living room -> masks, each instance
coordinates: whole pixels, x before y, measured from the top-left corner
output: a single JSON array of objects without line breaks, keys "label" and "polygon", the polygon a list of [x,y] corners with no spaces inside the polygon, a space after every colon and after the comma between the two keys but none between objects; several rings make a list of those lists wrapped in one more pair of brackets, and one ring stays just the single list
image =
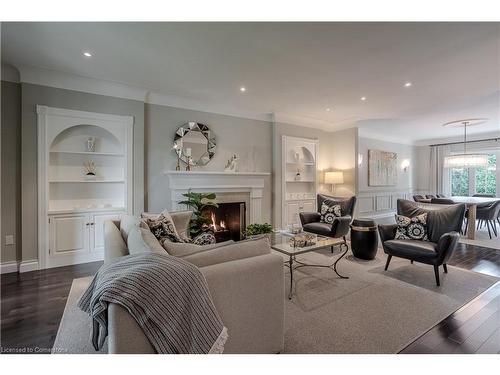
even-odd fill
[{"label": "living room", "polygon": [[278,354],[386,354],[500,354],[500,169],[497,164],[500,156],[500,22],[280,22],[19,22],[1,21],[1,64],[1,353],[132,354]]}]

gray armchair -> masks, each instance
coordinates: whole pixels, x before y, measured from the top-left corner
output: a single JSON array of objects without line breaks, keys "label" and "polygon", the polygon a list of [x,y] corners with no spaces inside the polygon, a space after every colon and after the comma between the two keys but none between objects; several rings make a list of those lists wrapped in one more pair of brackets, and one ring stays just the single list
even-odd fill
[{"label": "gray armchair", "polygon": [[307,212],[301,213],[299,215],[303,229],[308,232],[335,238],[344,238],[344,244],[347,246],[346,238],[345,237],[349,232],[350,225],[352,221],[356,201],[356,197],[346,198],[335,197],[319,194],[317,196],[317,207],[319,211],[321,208],[323,201],[328,200],[338,203],[341,208],[342,216],[335,218],[332,224],[324,223],[320,222],[321,216],[319,212]]},{"label": "gray armchair", "polygon": [[464,216],[465,210],[465,204],[458,204],[441,208],[441,207],[424,208],[420,205],[411,201],[400,199],[397,202],[397,213],[408,217],[413,217],[427,212],[427,228],[429,241],[395,239],[397,224],[383,225],[378,226],[380,236],[384,251],[388,256],[385,268],[386,271],[393,256],[408,259],[413,263],[415,261],[421,263],[433,265],[437,286],[440,286],[439,273],[439,266],[443,266],[444,272],[447,273],[447,262],[450,258],[458,245],[459,239],[459,234]]}]

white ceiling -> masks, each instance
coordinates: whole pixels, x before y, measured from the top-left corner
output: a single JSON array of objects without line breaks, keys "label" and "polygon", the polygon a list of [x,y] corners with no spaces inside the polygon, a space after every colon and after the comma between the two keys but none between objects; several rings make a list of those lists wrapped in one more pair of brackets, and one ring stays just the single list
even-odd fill
[{"label": "white ceiling", "polygon": [[[187,102],[201,103],[214,108],[228,108],[257,115],[268,113],[281,113],[306,119],[322,120],[323,127],[334,130],[355,125],[363,129],[364,134],[408,142],[456,135],[457,129],[442,128],[442,123],[466,117],[486,117],[491,120],[470,132],[485,132],[500,131],[500,23],[2,23],[2,60],[15,66],[27,65],[140,87]],[[81,53],[87,49],[93,53],[93,58],[84,58]],[[248,91],[243,94],[238,90],[243,84]],[[408,80],[414,84],[409,88],[402,87]],[[360,96],[366,96],[367,100],[362,103]]]}]

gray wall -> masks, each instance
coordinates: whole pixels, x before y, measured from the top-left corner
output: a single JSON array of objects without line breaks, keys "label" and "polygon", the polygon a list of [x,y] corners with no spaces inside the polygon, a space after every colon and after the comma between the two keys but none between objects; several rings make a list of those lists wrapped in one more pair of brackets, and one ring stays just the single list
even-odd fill
[{"label": "gray wall", "polygon": [[[2,223],[0,237],[1,245],[1,262],[17,261],[21,259],[21,183],[21,84],[11,82],[1,81],[1,180],[2,184],[1,189],[1,221]],[[14,235],[15,245],[5,245],[5,235]]]},{"label": "gray wall", "polygon": [[335,196],[351,196],[355,194],[356,178],[355,168],[357,133],[357,129],[353,128],[335,132],[326,132],[318,129],[277,122],[273,128],[273,201],[275,204],[273,211],[273,225],[280,227],[282,222],[282,210],[281,203],[282,195],[281,174],[282,164],[282,136],[285,135],[315,139],[319,139],[318,150],[317,170],[318,188],[319,192],[331,194],[331,186],[322,184],[324,172],[340,170],[344,171],[344,184],[336,186]]},{"label": "gray wall", "polygon": [[[235,153],[239,155],[238,170],[242,172],[270,172],[272,167],[272,126],[270,122],[247,119],[205,112],[150,104],[145,104],[146,178],[146,204],[147,210],[157,212],[168,207],[170,192],[168,188],[168,180],[163,171],[174,170],[176,166],[176,155],[171,148],[175,133],[178,127],[189,121],[199,122],[209,126],[216,138],[217,147],[215,156],[206,166],[196,168],[196,170],[219,171],[223,170],[228,159]],[[271,177],[265,180],[265,191],[263,199],[263,220],[271,223]]]},{"label": "gray wall", "polygon": [[[391,215],[395,208],[397,199],[402,198],[410,198],[417,189],[415,185],[419,174],[420,166],[419,157],[417,147],[412,145],[400,144],[373,139],[360,136],[358,139],[358,153],[364,156],[362,162],[358,167],[358,179],[357,190],[358,202],[356,215],[365,217],[376,216]],[[368,186],[368,150],[382,150],[383,151],[394,152],[398,154],[398,183],[394,186]],[[406,159],[410,161],[409,169],[405,172],[401,167],[402,162]]]},{"label": "gray wall", "polygon": [[22,202],[22,260],[25,261],[37,259],[37,149],[37,123],[36,104],[54,107],[103,113],[134,116],[134,196],[133,209],[136,214],[144,210],[144,106],[143,102],[49,87],[37,85],[22,83]]}]

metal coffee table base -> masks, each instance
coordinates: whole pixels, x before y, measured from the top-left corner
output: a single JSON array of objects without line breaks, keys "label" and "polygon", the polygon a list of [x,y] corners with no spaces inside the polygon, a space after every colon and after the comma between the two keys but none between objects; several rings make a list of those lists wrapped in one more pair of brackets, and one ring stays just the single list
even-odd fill
[{"label": "metal coffee table base", "polygon": [[[349,277],[339,274],[337,268],[337,264],[347,253],[349,249],[347,243],[340,243],[339,247],[342,253],[342,247],[345,246],[345,251],[338,257],[334,263],[329,265],[311,264],[304,263],[297,260],[295,254],[289,256],[289,260],[283,264],[287,265],[290,271],[290,288],[288,298],[290,300],[292,299],[293,291],[293,271],[298,268],[305,267],[318,267],[329,268],[333,270],[337,275],[341,279],[349,279]],[[333,253],[333,246],[331,246],[332,251]],[[294,262],[295,263],[299,264],[294,266]]]}]

